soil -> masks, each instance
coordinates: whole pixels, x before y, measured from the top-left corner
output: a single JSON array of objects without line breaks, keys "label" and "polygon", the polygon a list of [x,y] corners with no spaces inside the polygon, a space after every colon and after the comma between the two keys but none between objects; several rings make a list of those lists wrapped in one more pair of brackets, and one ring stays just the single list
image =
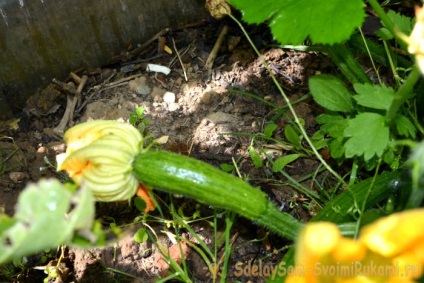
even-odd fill
[{"label": "soil", "polygon": [[[273,138],[285,141],[284,127],[292,121],[283,99],[261,60],[253,52],[237,27],[232,25],[211,71],[203,68],[208,56],[225,22],[204,22],[198,25],[168,32],[165,36],[166,45],[173,49],[173,54],[159,51],[154,43],[135,58],[128,58],[125,51],[113,63],[91,70],[73,70],[80,77],[85,75],[89,78],[82,92],[71,121],[66,127],[94,119],[128,120],[132,112],[142,105],[148,125],[146,131],[155,138],[166,137],[165,149],[200,159],[213,165],[230,164],[235,160],[242,176],[254,186],[260,187],[283,210],[306,222],[313,214],[314,210],[306,196],[292,188],[281,174],[272,172],[266,161],[260,169],[254,166],[247,150],[254,136],[262,132],[271,119],[278,125]],[[28,182],[36,182],[42,178],[64,178],[53,168],[56,154],[63,152],[65,147],[57,129],[66,109],[66,95],[54,82],[34,94],[16,119],[1,122],[0,127],[0,210],[12,215],[19,194]],[[122,240],[108,247],[85,250],[65,247],[61,266],[61,275],[57,278],[50,278],[48,282],[154,282],[172,272],[161,256],[156,245],[150,239],[144,243],[134,242],[133,235],[139,225],[130,229]],[[249,31],[291,101],[307,97],[294,105],[297,114],[304,119],[308,133],[313,134],[317,127],[314,118],[320,110],[306,95],[308,78],[318,72],[330,72],[334,68],[324,55],[261,46],[259,42],[271,42],[267,30],[262,27],[254,27]],[[237,217],[233,229],[233,246],[227,282],[263,282],[267,274],[239,274],[255,264],[276,266],[290,243],[243,218]],[[28,282],[42,282],[47,276],[41,267],[56,265],[60,250],[29,256],[24,269],[9,276],[3,275],[5,281]],[[98,204],[97,216],[107,225],[112,220],[121,226],[133,223],[141,214],[126,204]],[[192,282],[213,282],[213,268],[209,268],[195,250],[184,244],[182,248]],[[181,262],[180,247],[165,231],[174,232],[173,228],[153,221],[158,212],[152,212],[150,225],[158,235],[158,242],[170,249],[171,256]],[[298,160],[287,167],[286,172],[296,180],[315,173],[319,164],[311,156]],[[175,205],[183,209],[186,216],[198,210],[203,218],[212,215],[213,210],[206,206],[197,206],[194,201],[182,198],[174,198]],[[196,221],[190,226],[212,249],[214,236],[213,230],[207,221]],[[269,148],[272,158],[294,152],[288,147],[275,147],[275,143],[257,140],[259,145]],[[169,75],[145,71],[145,63],[167,66],[172,70]],[[182,230],[180,235],[197,244],[188,231]],[[314,189],[310,178],[302,184]],[[181,58],[177,57],[173,45],[173,39]],[[254,94],[268,103],[260,101],[248,94]],[[218,258],[223,257],[223,249],[218,249]],[[219,223],[219,234],[223,230],[224,223]],[[159,197],[166,199],[167,195],[158,193]],[[69,77],[62,82],[72,81]]]}]

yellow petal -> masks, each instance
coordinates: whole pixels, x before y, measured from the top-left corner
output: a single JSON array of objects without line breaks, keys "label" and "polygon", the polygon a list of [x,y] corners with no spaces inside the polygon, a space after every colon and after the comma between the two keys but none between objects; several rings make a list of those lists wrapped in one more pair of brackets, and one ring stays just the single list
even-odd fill
[{"label": "yellow petal", "polygon": [[416,22],[410,35],[408,39],[406,40],[408,44],[408,52],[412,54],[416,55],[416,62],[421,72],[424,73],[424,8],[417,7],[415,11],[416,15]]},{"label": "yellow petal", "polygon": [[299,273],[289,276],[290,280],[289,282],[319,282],[319,274],[315,273],[318,263],[318,268],[326,265],[330,265],[333,263],[329,257],[330,253],[337,245],[341,237],[341,235],[336,225],[328,222],[319,222],[307,224],[300,233],[298,239],[296,246],[297,248],[295,257],[296,265],[301,267],[306,271],[302,274]]},{"label": "yellow petal", "polygon": [[127,200],[135,194],[138,186],[138,181],[132,173],[132,162],[141,149],[142,137],[138,130],[129,124],[112,121],[97,120],[80,124],[71,128],[65,133],[64,138],[67,143],[67,148],[66,153],[59,155],[57,159],[57,166],[58,170],[66,170],[75,183],[91,190],[96,200],[103,201],[114,201]]},{"label": "yellow petal", "polygon": [[341,238],[338,243],[337,248],[332,251],[331,254],[334,260],[334,261],[341,262],[347,262],[358,261],[362,260],[365,256],[367,251],[365,246],[362,243],[352,239],[348,238]]},{"label": "yellow petal", "polygon": [[309,256],[318,257],[322,256],[331,252],[333,248],[337,245],[339,240],[341,239],[341,235],[336,225],[332,223],[326,222],[320,222],[316,223],[312,223],[306,226],[300,235],[300,245],[304,247]]},{"label": "yellow petal", "polygon": [[67,152],[73,153],[72,152],[80,148],[84,147],[101,138],[108,135],[114,135],[129,143],[133,151],[139,151],[142,137],[139,131],[129,124],[115,121],[103,120],[93,120],[95,121],[86,122],[75,126],[66,131],[64,135],[64,139],[68,147]]},{"label": "yellow petal", "polygon": [[369,249],[386,257],[393,257],[412,247],[416,242],[424,240],[424,219],[424,209],[416,209],[390,215],[379,220],[363,228],[361,234],[360,239]]}]

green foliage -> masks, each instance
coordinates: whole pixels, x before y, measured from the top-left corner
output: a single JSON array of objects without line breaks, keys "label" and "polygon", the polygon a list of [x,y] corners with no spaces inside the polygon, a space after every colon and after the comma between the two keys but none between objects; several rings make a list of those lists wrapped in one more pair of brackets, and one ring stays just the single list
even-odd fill
[{"label": "green foliage", "polygon": [[42,180],[35,184],[29,184],[18,197],[17,210],[13,217],[9,217],[5,215],[0,215],[0,264],[21,258],[42,251],[48,250],[64,244],[78,247],[104,245],[106,242],[107,231],[103,231],[99,222],[94,220],[94,199],[90,190],[82,188],[74,193],[58,181],[53,179]]},{"label": "green foliage", "polygon": [[130,113],[129,122],[129,123],[133,125],[137,125],[139,123],[144,119],[144,115],[143,110],[144,112],[144,107],[138,107],[136,110]]},{"label": "green foliage", "polygon": [[144,228],[139,228],[136,232],[133,237],[134,241],[138,243],[142,243],[146,242],[148,238],[148,234],[146,228],[142,227]]},{"label": "green foliage", "polygon": [[278,172],[284,169],[285,166],[292,162],[296,160],[303,155],[299,154],[289,154],[284,156],[283,156],[276,159],[273,164],[272,171],[274,172]]},{"label": "green foliage", "polygon": [[220,164],[220,169],[224,171],[225,172],[231,172],[235,169],[234,165],[230,164]]},{"label": "green foliage", "polygon": [[0,264],[14,259],[28,255],[66,243],[71,243],[74,235],[80,231],[90,231],[93,223],[94,215],[94,202],[93,197],[90,191],[82,189],[76,195],[72,195],[58,180],[45,180],[35,184],[28,185],[26,189],[20,194],[18,201],[18,208],[13,220],[3,215],[0,221],[1,225],[0,236]]},{"label": "green foliage", "polygon": [[330,44],[339,43],[347,40],[356,28],[360,27],[365,17],[364,4],[362,0],[353,0],[347,1],[339,0],[319,1],[297,0],[276,1],[272,0],[257,1],[251,0],[230,0],[229,3],[243,12],[243,20],[249,23],[259,24],[267,21],[275,38],[282,44],[299,44],[309,37],[314,44]]},{"label": "green foliage", "polygon": [[372,169],[376,164],[377,160],[385,155],[384,161],[389,164],[395,161],[394,156],[394,150],[390,145],[392,140],[397,137],[412,138],[416,137],[416,129],[413,123],[405,116],[398,113],[393,123],[389,123],[386,114],[392,105],[395,94],[394,89],[385,85],[377,85],[354,83],[353,88],[356,93],[351,94],[347,87],[337,77],[330,75],[318,75],[311,78],[309,84],[314,100],[329,112],[316,117],[317,122],[321,125],[320,131],[329,137],[329,147],[331,156],[340,160],[357,157],[368,163],[368,168]]},{"label": "green foliage", "polygon": [[277,128],[277,125],[274,123],[269,123],[265,128],[263,132],[263,134],[264,134],[266,138],[271,138],[274,132]]},{"label": "green foliage", "polygon": [[[409,17],[400,14],[392,10],[387,11],[387,13],[388,17],[396,27],[398,31],[403,33],[404,34],[408,35],[411,33],[413,25],[413,20]],[[394,38],[394,35],[385,27],[384,27],[377,31],[377,36],[378,34],[380,38],[384,40],[389,40]]]},{"label": "green foliage", "polygon": [[262,164],[262,159],[260,155],[253,146],[249,146],[248,151],[252,161],[255,167],[258,168],[262,167],[263,163]]},{"label": "green foliage", "polygon": [[146,207],[146,202],[140,198],[138,197],[134,199],[134,204],[137,209],[141,212],[144,212]]},{"label": "green foliage", "polygon": [[375,109],[388,110],[390,106],[393,99],[394,94],[394,90],[390,87],[383,85],[359,84],[354,84],[353,86],[357,94],[353,97],[359,105]]},{"label": "green foliage", "polygon": [[350,158],[357,156],[363,156],[365,161],[367,161],[376,156],[381,157],[387,147],[389,140],[389,129],[385,122],[384,116],[375,113],[371,113],[360,113],[354,119],[349,120],[348,125],[344,132],[344,136],[348,138],[345,144],[345,157]]},{"label": "green foliage", "polygon": [[396,114],[395,120],[395,124],[398,134],[403,137],[407,138],[411,138],[415,139],[416,138],[417,130],[413,123],[412,124],[411,120],[404,116],[400,114]]},{"label": "green foliage", "polygon": [[309,79],[309,87],[313,97],[316,102],[323,107],[329,110],[333,111],[346,112],[350,112],[354,109],[353,106],[351,94],[342,81],[331,75],[324,74],[320,75],[317,75]]},{"label": "green foliage", "polygon": [[148,120],[145,119],[144,112],[144,108],[145,107],[141,106],[137,108],[137,109],[130,113],[129,122],[130,124],[134,126],[143,134],[145,131],[148,124]]},{"label": "green foliage", "polygon": [[290,125],[286,125],[284,129],[284,134],[287,141],[295,147],[295,149],[299,150],[302,148],[301,139],[302,141],[302,136],[289,124]]}]

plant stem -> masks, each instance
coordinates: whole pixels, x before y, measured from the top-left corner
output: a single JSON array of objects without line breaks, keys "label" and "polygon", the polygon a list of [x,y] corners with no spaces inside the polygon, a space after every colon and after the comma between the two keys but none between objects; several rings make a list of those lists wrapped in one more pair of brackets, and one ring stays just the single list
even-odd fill
[{"label": "plant stem", "polygon": [[381,78],[379,74],[379,72],[375,64],[373,56],[368,45],[365,37],[363,33],[361,28],[357,29],[359,30],[365,48],[368,56],[373,67],[375,73],[377,77],[379,84],[383,83],[382,82]]},{"label": "plant stem", "polygon": [[290,221],[286,214],[278,210],[272,202],[268,202],[266,211],[263,214],[259,219],[255,220],[255,222],[268,228],[272,231],[281,235],[285,236],[287,239],[294,240],[296,239],[299,231],[304,225],[299,221]]},{"label": "plant stem", "polygon": [[414,67],[411,72],[409,76],[401,87],[395,94],[393,98],[392,102],[387,112],[386,117],[386,121],[390,124],[392,123],[401,105],[409,98],[410,98],[410,94],[415,84],[421,76],[420,72],[417,67]]},{"label": "plant stem", "polygon": [[331,168],[314,146],[311,140],[308,136],[305,129],[300,121],[298,116],[293,107],[292,104],[279,83],[273,74],[267,62],[263,57],[254,44],[241,23],[233,16],[230,13],[228,16],[235,21],[240,28],[243,33],[254,51],[259,57],[268,71],[275,85],[283,97],[294,119],[307,143],[310,145],[313,152],[317,158],[330,173],[338,180],[342,183],[346,185],[345,181],[344,181],[340,175]]},{"label": "plant stem", "polygon": [[369,5],[370,4],[374,11],[380,18],[386,28],[394,35],[394,24],[387,15],[377,0],[368,0]]},{"label": "plant stem", "polygon": [[[368,0],[369,5],[370,4],[374,11],[380,18],[385,27],[386,27],[393,36],[399,38],[396,33],[395,30],[395,26],[391,19],[388,17],[386,13],[378,2],[377,0]],[[406,45],[404,41],[402,40],[397,40],[400,45],[402,49],[406,50]]]}]

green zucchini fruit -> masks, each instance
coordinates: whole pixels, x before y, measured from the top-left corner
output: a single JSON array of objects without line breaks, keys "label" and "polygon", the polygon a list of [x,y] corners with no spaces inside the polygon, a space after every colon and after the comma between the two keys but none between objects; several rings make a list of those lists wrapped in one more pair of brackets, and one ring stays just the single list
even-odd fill
[{"label": "green zucchini fruit", "polygon": [[303,224],[299,221],[289,214],[281,212],[277,209],[273,203],[268,200],[266,194],[238,178],[224,172],[204,162],[195,159],[171,152],[150,150],[137,155],[133,163],[133,173],[145,186],[192,198],[202,203],[210,205],[214,207],[227,209],[267,227],[274,232],[282,236],[292,240],[296,238],[298,231]]}]

